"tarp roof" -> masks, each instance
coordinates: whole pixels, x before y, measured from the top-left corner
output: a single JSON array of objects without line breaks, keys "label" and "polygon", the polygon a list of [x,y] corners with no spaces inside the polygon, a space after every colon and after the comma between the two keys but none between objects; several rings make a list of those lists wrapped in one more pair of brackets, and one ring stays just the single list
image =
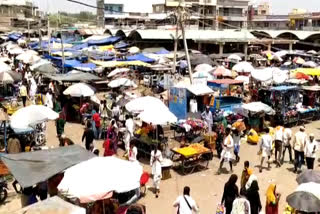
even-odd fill
[{"label": "tarp roof", "polygon": [[273,87],[269,90],[274,91],[285,91],[298,89],[298,87],[296,86],[276,86],[278,87]]},{"label": "tarp roof", "polygon": [[106,45],[113,44],[121,40],[121,37],[116,36],[112,36],[104,39],[98,40],[89,40],[88,43],[89,46],[98,45],[98,46],[101,45]]},{"label": "tarp roof", "polygon": [[73,146],[61,147],[53,149],[30,152],[21,153],[15,154],[6,154],[1,156],[1,160],[2,160],[19,183],[23,188],[32,186],[40,182],[46,181],[46,180],[70,167],[74,165],[90,159],[96,156],[87,151],[79,145],[71,145]]},{"label": "tarp roof", "polygon": [[137,55],[128,56],[126,59],[129,61],[141,61],[147,63],[151,63],[155,62],[155,60],[145,56],[146,55],[140,54],[135,54]]},{"label": "tarp roof", "polygon": [[142,62],[143,61],[99,61],[91,60],[91,62],[96,64],[97,65],[104,67],[110,68],[117,67],[134,66],[140,66],[149,67],[150,65],[150,64]]},{"label": "tarp roof", "polygon": [[318,76],[320,75],[320,68],[299,68],[297,69],[292,71],[292,72],[297,73],[297,72],[302,73],[307,75]]},{"label": "tarp roof", "polygon": [[79,73],[75,73],[59,74],[52,75],[50,74],[42,74],[46,77],[56,81],[66,82],[70,82],[87,81],[97,81],[102,79],[92,74],[79,71]]},{"label": "tarp roof", "polygon": [[214,92],[211,88],[206,85],[198,84],[192,84],[194,85],[187,86],[187,90],[188,90],[195,95],[198,96],[210,94]]},{"label": "tarp roof", "polygon": [[83,208],[72,204],[64,200],[57,196],[55,196],[31,205],[24,208],[13,213],[11,214],[85,214],[86,210]]}]

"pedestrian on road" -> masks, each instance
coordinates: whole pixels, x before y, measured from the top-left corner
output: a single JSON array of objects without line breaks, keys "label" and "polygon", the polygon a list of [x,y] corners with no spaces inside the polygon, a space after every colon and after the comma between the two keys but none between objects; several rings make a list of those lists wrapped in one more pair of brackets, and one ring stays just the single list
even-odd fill
[{"label": "pedestrian on road", "polygon": [[199,212],[199,208],[196,203],[190,195],[190,187],[186,186],[185,186],[183,191],[183,195],[179,196],[174,203],[173,206],[178,208],[177,214],[192,214],[194,210],[194,212]]},{"label": "pedestrian on road", "polygon": [[262,207],[259,192],[259,188],[258,183],[256,180],[252,182],[251,186],[247,192],[246,196],[250,203],[251,210],[251,214],[259,214],[260,210],[261,212]]},{"label": "pedestrian on road", "polygon": [[133,117],[130,115],[126,115],[126,120],[125,124],[126,130],[124,142],[125,142],[125,148],[127,155],[129,152],[131,139],[134,135],[134,124]]},{"label": "pedestrian on road", "polygon": [[317,141],[314,138],[314,134],[310,134],[309,136],[309,140],[307,142],[305,149],[306,161],[308,170],[309,169],[314,169],[314,162],[316,158],[317,145]]},{"label": "pedestrian on road", "polygon": [[20,97],[22,98],[23,106],[26,107],[26,103],[28,96],[26,85],[26,81],[24,80],[23,80],[19,90]]},{"label": "pedestrian on road", "polygon": [[206,106],[206,110],[201,114],[202,119],[205,121],[208,127],[208,133],[211,133],[212,132],[213,118],[211,110],[210,112],[210,107],[208,106]]},{"label": "pedestrian on road", "polygon": [[232,174],[227,182],[224,187],[223,198],[222,196],[221,204],[224,204],[226,209],[226,214],[230,214],[232,210],[232,206],[235,199],[239,196],[239,192],[238,188],[236,184],[238,177],[237,175],[233,174]]},{"label": "pedestrian on road", "polygon": [[154,185],[156,198],[158,198],[158,196],[160,192],[160,183],[162,176],[162,168],[161,163],[163,159],[162,154],[160,148],[160,144],[157,145],[159,146],[154,146],[154,147],[151,153],[150,164],[150,165],[152,168],[152,172]]},{"label": "pedestrian on road", "polygon": [[305,132],[305,127],[301,125],[299,130],[295,135],[293,141],[293,145],[295,157],[294,172],[297,173],[299,169],[300,172],[301,171],[301,167],[303,163],[304,159],[304,152],[307,141],[307,135]]},{"label": "pedestrian on road", "polygon": [[279,192],[278,194],[276,191],[276,185],[274,184],[270,184],[267,190],[266,197],[266,214],[278,214],[278,208],[280,197],[281,196]]},{"label": "pedestrian on road", "polygon": [[231,135],[231,129],[232,128],[228,127],[226,129],[226,136],[224,140],[223,146],[223,150],[221,154],[221,158],[219,170],[218,169],[218,174],[220,174],[223,166],[224,161],[225,162],[229,162],[230,170],[231,174],[233,172],[232,165],[234,145],[234,143],[233,139]]},{"label": "pedestrian on road", "polygon": [[290,163],[293,163],[292,154],[292,149],[291,142],[292,136],[292,132],[290,128],[285,128],[284,131],[284,135],[283,140],[284,138],[283,145],[283,151],[281,163],[282,164],[284,163],[284,159],[286,151],[287,150],[288,150]]},{"label": "pedestrian on road", "polygon": [[244,168],[242,172],[241,178],[240,193],[241,194],[243,195],[243,192],[245,192],[245,186],[250,176],[249,173],[250,168],[249,167],[250,164],[249,161],[245,161],[244,164]]},{"label": "pedestrian on road", "polygon": [[284,134],[284,127],[280,126],[277,126],[275,129],[275,160],[277,167],[280,167],[281,165],[281,158],[283,146]]},{"label": "pedestrian on road", "polygon": [[270,169],[270,159],[272,151],[272,138],[270,134],[270,130],[268,127],[266,130],[266,134],[263,135],[260,141],[260,146],[259,144],[260,149],[258,153],[258,154],[262,156],[260,166],[260,173],[262,172],[263,164],[265,158],[268,158],[268,169]]},{"label": "pedestrian on road", "polygon": [[88,120],[87,125],[87,126],[83,134],[82,139],[82,141],[83,143],[85,139],[85,146],[88,151],[90,151],[90,148],[93,143],[94,137],[94,132],[93,132],[91,123]]},{"label": "pedestrian on road", "polygon": [[239,154],[240,150],[240,144],[241,136],[241,132],[239,132],[234,126],[232,129],[232,133],[234,145],[234,154],[236,157],[236,162],[238,163],[240,160]]}]

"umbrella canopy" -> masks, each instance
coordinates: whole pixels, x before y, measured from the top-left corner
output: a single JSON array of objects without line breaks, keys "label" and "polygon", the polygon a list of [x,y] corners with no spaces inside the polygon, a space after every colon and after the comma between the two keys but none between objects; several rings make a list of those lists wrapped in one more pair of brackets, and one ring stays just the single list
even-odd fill
[{"label": "umbrella canopy", "polygon": [[24,55],[22,59],[20,60],[24,62],[22,63],[29,64],[33,64],[37,62],[41,59],[38,55]]},{"label": "umbrella canopy", "polygon": [[20,109],[13,114],[10,119],[10,124],[13,129],[28,129],[33,126],[40,123],[50,120],[54,120],[58,118],[59,117],[58,113],[55,112],[51,109],[45,106],[37,105],[31,105]]},{"label": "umbrella canopy", "polygon": [[[130,112],[142,112],[148,109],[157,108],[167,108],[163,102],[159,99],[154,97],[148,96],[144,96],[146,97],[140,97],[135,99],[131,101],[125,105],[126,109]],[[160,107],[161,105],[162,107]]]},{"label": "umbrella canopy", "polygon": [[168,124],[177,122],[177,117],[166,107],[165,109],[164,106],[158,106],[160,107],[150,109],[152,108],[147,109],[138,115],[138,118],[147,123],[149,123],[155,125],[166,125]]},{"label": "umbrella canopy", "polygon": [[69,95],[73,97],[90,97],[94,95],[96,90],[89,85],[84,83],[77,83],[73,85],[72,85],[66,89],[63,93],[65,95]]},{"label": "umbrella canopy", "polygon": [[223,66],[219,66],[213,73],[214,76],[230,76],[230,77],[232,76],[232,72],[224,67]]},{"label": "umbrella canopy", "polygon": [[9,50],[10,55],[11,54],[16,55],[24,53],[23,49],[19,47],[16,47]]},{"label": "umbrella canopy", "polygon": [[[58,187],[58,190],[66,194],[71,197],[75,197],[79,199],[81,203],[85,203],[105,199],[111,197],[113,191],[120,193],[126,192],[140,187],[140,179],[143,172],[142,166],[136,163],[127,161],[114,157],[97,157],[78,164],[66,170],[63,178]],[[92,183],[92,178],[96,179]]]},{"label": "umbrella canopy", "polygon": [[108,77],[112,77],[118,74],[120,74],[125,73],[130,71],[130,69],[128,68],[116,68],[115,70],[111,71],[108,75]]},{"label": "umbrella canopy", "polygon": [[193,74],[193,78],[206,78],[208,80],[214,80],[215,78],[212,73],[211,73],[207,71],[198,71],[194,73]]},{"label": "umbrella canopy", "polygon": [[313,54],[314,55],[318,53],[314,50],[310,50],[306,52],[309,54]]},{"label": "umbrella canopy", "polygon": [[0,62],[0,72],[4,72],[11,71],[12,70],[10,66],[7,64],[3,62]]},{"label": "umbrella canopy", "polygon": [[289,52],[286,50],[282,50],[277,52],[274,54],[280,57],[283,57],[287,55]]},{"label": "umbrella canopy", "polygon": [[32,71],[42,65],[48,64],[52,64],[51,63],[50,61],[45,59],[43,59],[39,60],[36,64],[35,62],[34,64],[30,66],[31,71]]},{"label": "umbrella canopy", "polygon": [[269,115],[274,115],[275,113],[275,111],[269,106],[261,102],[251,102],[253,103],[243,104],[242,106],[243,110],[247,111],[247,114],[245,112],[244,117],[245,115],[246,117],[249,111],[255,113],[263,112]]},{"label": "umbrella canopy", "polygon": [[200,64],[205,64],[214,65],[214,63],[210,58],[210,57],[204,54],[192,54],[191,52],[190,57],[190,61],[192,66],[196,66]]},{"label": "umbrella canopy", "polygon": [[30,57],[31,56],[36,56],[39,54],[35,51],[31,50],[28,50],[20,54],[16,57],[17,60],[21,60],[21,61],[25,59],[26,58]]},{"label": "umbrella canopy", "polygon": [[234,79],[236,80],[243,81],[245,83],[249,83],[250,79],[250,77],[248,76],[239,76]]},{"label": "umbrella canopy", "polygon": [[305,63],[305,60],[300,57],[297,57],[293,59],[293,62],[297,64],[301,64],[301,65]]},{"label": "umbrella canopy", "polygon": [[33,71],[41,73],[59,73],[59,70],[58,69],[54,67],[52,63],[48,63],[40,65],[33,69]]},{"label": "umbrella canopy", "polygon": [[120,78],[118,79],[112,80],[112,81],[108,83],[108,86],[111,88],[116,88],[124,86],[127,87],[137,87],[137,86],[133,81],[126,78]]},{"label": "umbrella canopy", "polygon": [[254,69],[254,68],[250,63],[243,61],[245,62],[240,62],[234,66],[233,66],[232,70],[233,70],[239,73],[239,72],[244,73],[251,73]]},{"label": "umbrella canopy", "polygon": [[240,61],[243,59],[241,57],[235,54],[231,54],[228,58],[230,60]]},{"label": "umbrella canopy", "polygon": [[0,75],[0,82],[3,83],[13,83],[14,81],[13,77],[7,72],[1,72]]},{"label": "umbrella canopy", "polygon": [[296,180],[299,184],[311,182],[318,183],[320,183],[320,171],[310,170],[306,170],[300,174],[296,179]]},{"label": "umbrella canopy", "polygon": [[290,206],[294,208],[299,211],[310,213],[314,213],[319,212],[320,208],[320,184],[311,182],[307,183],[300,184],[294,192],[288,196],[287,196],[286,200]]},{"label": "umbrella canopy", "polygon": [[316,63],[312,61],[308,61],[304,63],[303,64],[304,67],[316,68],[318,66],[317,63]]},{"label": "umbrella canopy", "polygon": [[211,65],[207,64],[200,64],[196,66],[194,70],[196,72],[200,72],[198,71],[203,72],[210,72],[214,70],[214,69]]},{"label": "umbrella canopy", "polygon": [[282,65],[289,66],[293,63],[289,61],[286,62]]},{"label": "umbrella canopy", "polygon": [[134,46],[130,48],[129,48],[128,52],[132,54],[135,54],[140,52],[140,49],[138,47]]}]

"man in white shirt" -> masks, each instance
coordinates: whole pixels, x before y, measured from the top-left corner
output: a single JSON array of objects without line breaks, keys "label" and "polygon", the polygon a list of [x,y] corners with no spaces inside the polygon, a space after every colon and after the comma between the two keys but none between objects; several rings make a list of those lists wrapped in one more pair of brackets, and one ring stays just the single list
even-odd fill
[{"label": "man in white shirt", "polygon": [[201,114],[202,119],[205,121],[208,127],[208,132],[210,133],[212,132],[213,118],[212,112],[210,110],[209,106],[207,106],[205,111]]},{"label": "man in white shirt", "polygon": [[134,135],[134,123],[133,119],[131,115],[126,115],[126,120],[125,124],[126,130],[125,143],[125,147],[127,154],[129,151],[130,143],[131,139]]},{"label": "man in white shirt", "polygon": [[51,90],[49,88],[49,90],[46,94],[46,101],[45,105],[50,108],[53,109],[53,95]]},{"label": "man in white shirt", "polygon": [[292,136],[292,132],[290,128],[286,128],[284,129],[284,133],[283,140],[284,138],[283,145],[283,151],[281,163],[283,164],[284,163],[284,159],[286,151],[287,150],[288,150],[290,163],[292,163],[293,162],[292,157],[292,149],[291,142]]},{"label": "man in white shirt", "polygon": [[190,187],[186,186],[185,186],[183,191],[183,195],[178,197],[174,203],[173,206],[177,208],[178,208],[177,214],[192,214],[193,212],[197,213],[199,210],[199,209],[195,201],[191,198],[190,193]]},{"label": "man in white shirt", "polygon": [[300,172],[304,157],[304,152],[307,140],[307,136],[305,132],[305,127],[303,126],[301,126],[299,131],[295,134],[293,141],[293,146],[295,157],[294,172],[297,173],[298,169]]},{"label": "man in white shirt", "polygon": [[314,134],[310,134],[309,136],[309,140],[308,140],[306,145],[305,147],[305,151],[307,166],[308,169],[314,169],[314,162],[316,158],[317,145],[317,141],[314,138]]},{"label": "man in white shirt", "polygon": [[282,166],[281,165],[280,160],[281,162],[282,148],[283,150],[284,127],[281,126],[277,126],[275,129],[275,160],[278,167]]},{"label": "man in white shirt", "polygon": [[268,169],[270,169],[270,160],[272,149],[272,142],[273,140],[271,135],[270,134],[270,130],[268,127],[266,130],[266,134],[263,135],[260,140],[260,149],[258,154],[260,154],[262,155],[260,167],[260,173],[262,172],[263,164],[265,158],[267,157],[268,159]]}]

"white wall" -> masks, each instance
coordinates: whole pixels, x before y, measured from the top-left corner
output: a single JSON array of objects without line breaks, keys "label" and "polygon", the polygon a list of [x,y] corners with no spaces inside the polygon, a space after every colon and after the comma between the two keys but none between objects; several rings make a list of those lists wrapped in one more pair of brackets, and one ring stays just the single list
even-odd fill
[{"label": "white wall", "polygon": [[124,6],[123,10],[125,11],[123,12],[141,13],[152,13],[152,5],[155,4],[165,3],[165,0],[105,0],[105,4],[123,4]]}]

